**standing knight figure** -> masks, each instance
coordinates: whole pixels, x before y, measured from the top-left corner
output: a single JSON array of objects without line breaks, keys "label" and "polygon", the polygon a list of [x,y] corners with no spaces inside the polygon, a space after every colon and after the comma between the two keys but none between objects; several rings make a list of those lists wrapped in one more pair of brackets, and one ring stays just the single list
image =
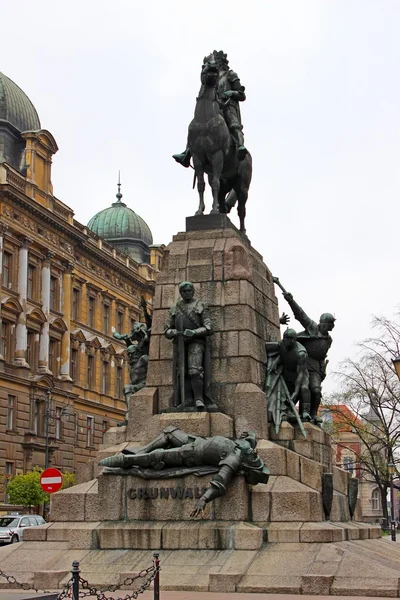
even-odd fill
[{"label": "standing knight figure", "polygon": [[[199,94],[199,98],[204,91],[203,70],[211,61],[215,61],[219,72],[217,95],[217,99],[223,113],[225,120],[236,146],[237,153],[239,160],[243,160],[248,152],[244,144],[243,128],[241,118],[239,102],[246,101],[245,88],[241,83],[238,74],[230,69],[227,55],[222,51],[215,51],[204,58],[201,78],[202,84]],[[185,152],[173,155],[173,158],[180,164],[185,167],[190,167],[191,152],[187,146]]]},{"label": "standing knight figure", "polygon": [[166,338],[174,341],[174,363],[173,370],[174,384],[174,406],[182,408],[192,407],[200,411],[205,410],[217,410],[210,397],[210,350],[207,338],[213,333],[208,307],[203,301],[194,298],[194,285],[190,282],[182,282],[179,286],[179,291],[182,299],[170,308],[169,321],[165,329]]},{"label": "standing knight figure", "polygon": [[304,346],[308,354],[307,367],[309,374],[309,384],[311,396],[311,410],[310,414],[312,419],[316,424],[323,420],[318,416],[318,411],[322,396],[321,385],[326,376],[327,354],[331,346],[333,340],[329,333],[335,326],[335,317],[330,313],[323,313],[320,318],[318,323],[312,320],[298,304],[294,299],[292,294],[288,292],[281,284],[278,278],[274,277],[273,280],[281,289],[284,297],[292,309],[295,319],[298,320],[305,329],[304,331],[297,333],[297,341]]}]

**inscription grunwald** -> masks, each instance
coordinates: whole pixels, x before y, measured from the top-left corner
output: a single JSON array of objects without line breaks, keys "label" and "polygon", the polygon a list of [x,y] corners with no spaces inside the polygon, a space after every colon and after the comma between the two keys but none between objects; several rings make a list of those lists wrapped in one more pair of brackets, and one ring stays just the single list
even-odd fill
[{"label": "inscription grunwald", "polygon": [[150,488],[130,488],[127,492],[128,497],[133,500],[144,500],[160,498],[163,499],[180,499],[178,500],[186,499],[201,498],[207,489],[206,487],[199,488],[199,487],[190,488],[186,487],[173,487],[167,488],[152,487]]}]

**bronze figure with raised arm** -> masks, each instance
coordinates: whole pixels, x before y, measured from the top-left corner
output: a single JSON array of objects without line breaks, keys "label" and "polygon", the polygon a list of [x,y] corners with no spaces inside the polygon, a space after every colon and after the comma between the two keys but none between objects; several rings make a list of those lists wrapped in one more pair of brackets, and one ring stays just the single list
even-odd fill
[{"label": "bronze figure with raised arm", "polygon": [[321,419],[318,416],[318,411],[322,396],[321,385],[326,376],[327,354],[331,346],[333,340],[329,333],[335,326],[335,317],[330,313],[323,313],[320,318],[318,323],[310,318],[294,299],[292,294],[286,291],[277,277],[273,277],[274,282],[282,291],[285,299],[291,307],[295,319],[299,321],[305,329],[297,334],[297,341],[304,346],[308,354],[307,367],[309,374],[309,384],[311,396],[311,409],[310,413],[312,420],[316,423],[320,423]]}]

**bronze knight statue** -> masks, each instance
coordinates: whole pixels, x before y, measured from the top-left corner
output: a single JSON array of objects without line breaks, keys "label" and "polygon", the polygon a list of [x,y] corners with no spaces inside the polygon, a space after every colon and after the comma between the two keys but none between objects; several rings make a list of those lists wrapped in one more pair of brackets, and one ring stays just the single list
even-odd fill
[{"label": "bronze knight statue", "polygon": [[321,391],[321,385],[326,376],[327,355],[332,343],[332,338],[329,333],[335,326],[335,317],[330,313],[323,313],[320,318],[319,323],[313,321],[297,303],[294,299],[292,294],[286,291],[280,282],[278,278],[274,277],[273,280],[281,288],[285,299],[289,304],[292,309],[294,316],[306,330],[297,333],[297,340],[306,350],[308,355],[307,362],[307,367],[309,374],[309,385],[311,397],[311,409],[310,414],[313,421],[318,424],[323,420],[318,415],[318,411],[322,396]]},{"label": "bronze knight statue", "polygon": [[192,156],[199,197],[199,205],[196,215],[202,215],[205,210],[204,196],[205,186],[204,174],[207,174],[213,197],[212,213],[229,213],[237,201],[241,232],[245,233],[246,204],[252,175],[252,158],[244,144],[243,131],[239,103],[246,99],[244,86],[242,86],[237,74],[229,68],[227,57],[223,51],[215,51],[204,58],[201,73],[201,87],[196,102],[194,117],[189,125],[187,145],[185,152],[173,155],[174,160],[185,167],[189,167]]},{"label": "bronze knight statue", "polygon": [[[217,100],[222,110],[223,116],[236,146],[237,153],[239,160],[243,160],[248,151],[244,145],[243,127],[241,118],[239,102],[246,101],[245,88],[241,83],[238,74],[229,68],[229,62],[226,54],[222,51],[215,51],[204,58],[201,73],[201,85],[199,97],[203,96],[205,89],[205,75],[207,71],[207,67],[210,61],[214,61],[218,70],[217,93]],[[180,164],[185,167],[189,167],[191,156],[189,145],[187,145],[186,150],[182,153],[173,155],[173,158]]]},{"label": "bronze knight statue", "polygon": [[130,396],[145,387],[146,383],[148,364],[148,358],[151,331],[152,317],[148,312],[145,299],[141,297],[141,306],[143,309],[146,323],[138,322],[134,322],[130,333],[124,334],[114,331],[113,336],[116,340],[125,341],[127,348],[129,367],[130,383],[125,386],[123,391],[127,408],[125,419],[125,424],[129,418],[129,404]]},{"label": "bronze knight statue", "polygon": [[165,328],[165,334],[166,338],[173,341],[174,345],[173,379],[174,389],[174,407],[183,410],[214,411],[218,409],[212,401],[210,395],[211,377],[211,367],[210,350],[208,342],[208,338],[213,332],[208,306],[200,300],[194,298],[194,285],[190,282],[183,282],[178,286],[181,298],[170,310],[169,321]]},{"label": "bronze knight statue", "polygon": [[[304,436],[304,429],[300,421],[310,421],[310,403],[309,376],[307,368],[307,351],[297,340],[297,333],[292,329],[287,329],[284,333],[282,342],[266,342],[267,367],[266,391],[268,406],[269,420],[274,423],[276,434],[279,430],[280,424],[284,419],[290,422],[298,422]],[[295,406],[299,399],[299,415]]]},{"label": "bronze knight statue", "polygon": [[270,471],[256,452],[256,440],[254,434],[246,432],[238,439],[234,440],[221,436],[216,436],[205,438],[188,434],[174,426],[169,426],[157,437],[142,449],[125,449],[119,454],[101,460],[99,464],[106,467],[105,472],[118,474],[125,473],[149,479],[180,477],[193,473],[198,475],[213,474],[209,487],[199,500],[191,513],[191,517],[204,516],[204,509],[207,503],[225,494],[230,483],[238,473],[242,473],[249,484],[267,483]]}]

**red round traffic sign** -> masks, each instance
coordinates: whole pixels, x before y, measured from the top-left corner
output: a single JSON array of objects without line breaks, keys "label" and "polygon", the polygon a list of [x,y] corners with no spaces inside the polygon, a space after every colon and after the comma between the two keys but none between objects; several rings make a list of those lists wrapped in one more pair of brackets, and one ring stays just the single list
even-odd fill
[{"label": "red round traffic sign", "polygon": [[40,483],[41,487],[45,492],[52,493],[59,491],[62,486],[62,473],[58,469],[52,468],[48,468],[41,474]]}]

